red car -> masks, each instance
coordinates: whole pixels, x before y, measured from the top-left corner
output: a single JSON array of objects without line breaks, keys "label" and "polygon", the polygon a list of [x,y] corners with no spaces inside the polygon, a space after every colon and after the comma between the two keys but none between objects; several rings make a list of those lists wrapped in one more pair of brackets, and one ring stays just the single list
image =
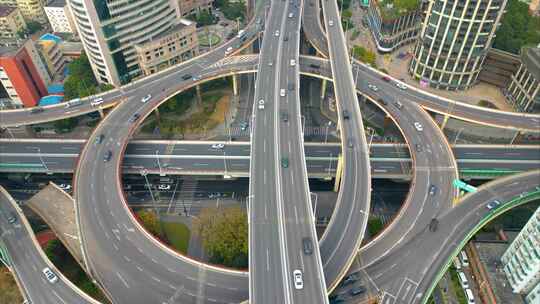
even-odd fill
[{"label": "red car", "polygon": [[392,80],[387,76],[383,76],[382,79],[383,80],[387,82],[390,82]]}]

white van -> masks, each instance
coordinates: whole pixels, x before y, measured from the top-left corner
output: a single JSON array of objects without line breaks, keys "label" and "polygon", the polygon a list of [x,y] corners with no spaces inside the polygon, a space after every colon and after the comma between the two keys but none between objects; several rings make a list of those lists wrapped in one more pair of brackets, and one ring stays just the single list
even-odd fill
[{"label": "white van", "polygon": [[104,101],[105,100],[101,97],[99,97],[91,101],[91,106],[97,106],[103,103]]},{"label": "white van", "polygon": [[469,288],[469,286],[467,278],[463,272],[458,272],[458,276],[460,281],[463,288],[465,289]]},{"label": "white van", "polygon": [[468,267],[469,265],[468,257],[467,256],[466,252],[462,250],[460,253],[460,259],[463,266],[464,267]]},{"label": "white van", "polygon": [[475,304],[474,297],[473,293],[472,293],[471,289],[468,289],[468,287],[465,291],[466,296],[468,301],[468,304]]}]

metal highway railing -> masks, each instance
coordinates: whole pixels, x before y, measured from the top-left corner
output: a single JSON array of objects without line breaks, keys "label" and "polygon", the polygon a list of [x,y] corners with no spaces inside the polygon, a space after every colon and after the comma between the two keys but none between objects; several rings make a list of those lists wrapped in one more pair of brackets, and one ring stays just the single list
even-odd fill
[{"label": "metal highway railing", "polygon": [[503,204],[498,208],[488,213],[464,238],[448,258],[444,266],[440,268],[440,270],[438,274],[428,290],[424,295],[424,297],[421,303],[423,304],[427,304],[429,297],[440,280],[449,268],[452,261],[464,247],[466,244],[481,228],[501,214],[515,207],[535,200],[540,199],[540,187],[536,187],[534,191],[523,193],[511,200]]}]

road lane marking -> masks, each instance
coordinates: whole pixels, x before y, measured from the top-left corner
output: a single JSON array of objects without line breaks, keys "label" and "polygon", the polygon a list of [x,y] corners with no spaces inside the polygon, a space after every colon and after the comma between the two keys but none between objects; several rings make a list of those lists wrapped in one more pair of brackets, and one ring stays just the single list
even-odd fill
[{"label": "road lane marking", "polygon": [[125,288],[129,288],[129,286],[125,280],[120,274],[121,273],[117,272],[116,273],[119,278],[121,282],[122,280],[122,283],[127,287]]}]

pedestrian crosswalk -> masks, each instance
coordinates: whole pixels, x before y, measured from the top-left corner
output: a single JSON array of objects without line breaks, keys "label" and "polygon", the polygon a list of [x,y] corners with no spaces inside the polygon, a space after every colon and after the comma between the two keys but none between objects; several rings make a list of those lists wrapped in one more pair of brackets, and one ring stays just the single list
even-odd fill
[{"label": "pedestrian crosswalk", "polygon": [[213,64],[208,68],[213,69],[217,69],[223,67],[223,66],[232,65],[244,63],[251,63],[255,64],[257,61],[257,56],[255,55],[242,55],[238,56],[226,57]]}]

